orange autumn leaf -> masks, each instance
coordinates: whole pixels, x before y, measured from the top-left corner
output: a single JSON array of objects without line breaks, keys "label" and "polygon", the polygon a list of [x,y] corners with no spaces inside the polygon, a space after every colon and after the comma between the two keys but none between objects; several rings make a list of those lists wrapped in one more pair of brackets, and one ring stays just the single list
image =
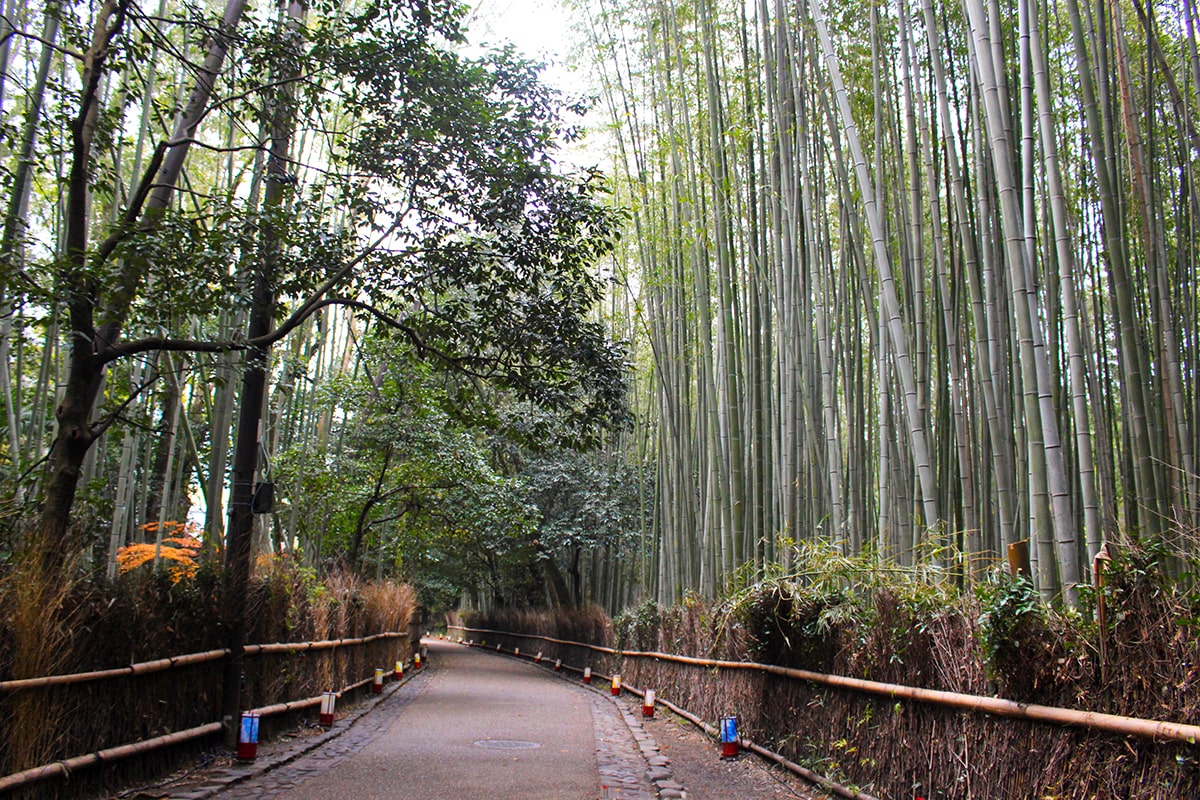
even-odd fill
[{"label": "orange autumn leaf", "polygon": [[[185,534],[169,536],[163,539],[161,548],[152,543],[141,543],[129,545],[118,549],[117,558],[119,571],[123,574],[154,561],[157,549],[160,560],[166,561],[171,579],[175,583],[193,576],[199,568],[195,558],[201,546],[201,542],[194,537]],[[173,523],[171,528],[164,524],[164,531],[178,533],[186,527],[181,524]],[[147,529],[156,528],[156,524],[142,526]]]}]

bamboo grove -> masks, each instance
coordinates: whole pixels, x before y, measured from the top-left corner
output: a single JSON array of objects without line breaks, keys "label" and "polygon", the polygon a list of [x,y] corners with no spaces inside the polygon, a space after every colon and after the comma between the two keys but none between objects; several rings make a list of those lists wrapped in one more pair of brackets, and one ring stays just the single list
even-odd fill
[{"label": "bamboo grove", "polygon": [[1175,555],[1190,553],[1200,518],[1197,278],[1200,69],[1192,0],[1146,5],[1115,0],[900,2],[588,0],[583,13],[613,137],[620,201],[630,209],[632,230],[617,261],[628,317],[643,333],[645,444],[657,457],[653,583],[662,602],[695,588],[710,595],[743,564],[792,566],[796,543],[819,538],[855,553],[935,564],[967,579],[993,567],[1012,543],[1028,540],[1035,579],[1044,595],[1075,603],[1103,544],[1135,538]]}]

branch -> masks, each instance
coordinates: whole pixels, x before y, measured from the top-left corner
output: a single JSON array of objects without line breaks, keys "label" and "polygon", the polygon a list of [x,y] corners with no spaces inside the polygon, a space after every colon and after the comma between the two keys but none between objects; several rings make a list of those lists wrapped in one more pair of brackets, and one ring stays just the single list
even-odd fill
[{"label": "branch", "polygon": [[328,306],[337,305],[366,306],[364,304],[339,298],[315,299],[315,295],[283,324],[267,335],[253,339],[235,338],[220,340],[207,340],[176,338],[167,336],[146,337],[108,346],[97,351],[94,358],[101,364],[108,364],[119,359],[148,352],[186,352],[223,353],[264,348],[274,344],[282,339],[316,312]]},{"label": "branch", "polygon": [[90,433],[93,439],[98,438],[122,416],[122,412],[132,404],[135,399],[158,379],[159,374],[156,369],[153,375],[144,380],[130,392],[129,396],[115,409],[100,419],[90,427]]},{"label": "branch", "polygon": [[[147,198],[154,187],[153,180],[161,164],[167,150],[167,143],[160,143],[156,148],[132,198],[122,217],[120,222],[98,247],[92,263],[97,266],[105,263],[119,245],[137,229],[135,225]],[[143,226],[143,231],[150,226]]]},{"label": "branch", "polygon": [[408,513],[410,509],[409,505],[406,503],[401,511],[397,513],[388,515],[372,520],[368,522],[368,527],[400,519]]},{"label": "branch", "polygon": [[11,19],[4,15],[0,15],[1,19],[9,26],[9,32],[0,37],[0,47],[11,38],[18,36],[41,44],[55,51],[79,61],[83,60],[86,56],[83,52],[59,45],[39,35],[20,29],[16,28]]}]

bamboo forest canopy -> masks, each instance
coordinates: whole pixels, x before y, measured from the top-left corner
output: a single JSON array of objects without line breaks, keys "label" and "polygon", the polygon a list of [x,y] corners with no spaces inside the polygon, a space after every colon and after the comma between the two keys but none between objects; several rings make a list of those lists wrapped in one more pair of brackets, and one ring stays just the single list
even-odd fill
[{"label": "bamboo forest canopy", "polygon": [[[544,599],[538,576],[543,562],[592,538],[538,539],[539,513],[526,469],[563,460],[620,484],[626,469],[596,453],[595,445],[626,422],[627,349],[609,335],[596,310],[604,288],[595,265],[617,242],[620,214],[601,200],[606,188],[599,172],[569,166],[559,151],[575,135],[576,105],[540,81],[540,67],[509,48],[469,51],[462,6],[436,0],[214,5],[170,0],[86,2],[5,3],[0,29],[4,225],[0,251],[0,393],[3,397],[1,567],[28,556],[44,576],[77,569],[115,577],[131,547],[152,547],[154,564],[193,558],[214,563],[238,526],[253,523],[254,552],[415,578],[436,593],[479,591],[501,601],[527,590]],[[590,535],[624,540],[630,523],[612,518]]]},{"label": "bamboo forest canopy", "polygon": [[1195,558],[1200,514],[1197,468],[1200,201],[1196,189],[1200,72],[1194,4],[1007,0],[829,3],[585,0],[585,27],[611,122],[620,203],[631,210],[631,230],[619,250],[627,316],[646,334],[638,343],[643,444],[657,463],[652,580],[658,599],[669,602],[693,587],[711,595],[743,564],[803,570],[796,545],[818,540],[851,553],[931,566],[969,580],[1002,563],[1008,545],[1028,540],[1034,578],[1045,595],[1074,603],[1104,542],[1151,544],[1170,571]]},{"label": "bamboo forest canopy", "polygon": [[164,0],[29,4],[8,0],[0,31],[4,224],[0,250],[0,358],[5,498],[0,558],[31,552],[56,571],[68,563],[116,574],[123,546],[160,546],[166,522],[196,519],[206,553],[247,523],[255,483],[275,485],[274,510],[255,515],[254,550],[411,578],[441,603],[471,592],[482,601],[627,604],[644,596],[668,602],[767,570],[802,572],[813,543],[970,582],[1001,564],[1010,545],[1028,541],[1033,579],[1046,597],[1075,604],[1105,543],[1146,543],[1174,573],[1196,557],[1200,524],[1197,261],[1200,68],[1193,3],[975,1],[859,3],[577,0],[574,10],[604,126],[590,134],[610,150],[612,179],[568,167],[558,144],[578,139],[577,105],[543,85],[538,69],[510,48],[468,56],[464,9],[437,1],[208,6]]}]

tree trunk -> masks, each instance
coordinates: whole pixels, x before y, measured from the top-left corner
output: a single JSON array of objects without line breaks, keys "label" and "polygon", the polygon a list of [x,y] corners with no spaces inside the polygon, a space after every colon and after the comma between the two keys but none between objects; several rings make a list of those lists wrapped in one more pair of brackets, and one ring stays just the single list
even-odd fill
[{"label": "tree trunk", "polygon": [[[37,545],[51,573],[59,569],[66,554],[80,550],[69,538],[69,518],[85,458],[97,435],[90,422],[107,366],[96,354],[100,348],[117,343],[144,268],[125,267],[112,284],[101,287],[93,283],[88,254],[88,178],[91,162],[91,149],[97,126],[100,81],[105,73],[111,41],[121,32],[129,0],[107,0],[97,13],[92,43],[85,57],[79,113],[72,124],[72,151],[66,203],[65,262],[61,283],[65,292],[73,337],[63,398],[56,410],[58,434],[50,454],[49,476],[45,487]],[[229,40],[244,10],[244,0],[230,0],[220,29],[210,42],[208,54],[185,113],[176,125],[169,154],[157,171],[153,192],[147,201],[143,228],[151,227],[156,213],[167,206],[196,128],[206,111],[210,94],[227,52]],[[99,291],[112,292],[102,299]]]},{"label": "tree trunk", "polygon": [[[243,377],[230,487],[230,510],[223,580],[223,602],[229,652],[223,686],[222,713],[227,744],[235,744],[241,701],[242,670],[246,630],[246,603],[250,576],[254,522],[253,500],[261,446],[261,427],[266,391],[266,378],[270,349],[269,345],[248,349]],[[270,144],[263,200],[262,261],[254,271],[247,339],[253,341],[269,333],[273,324],[275,306],[274,283],[282,248],[279,214],[283,211],[291,183],[288,166],[295,123],[292,75],[279,76],[270,124]],[[294,2],[288,6],[288,31],[295,34],[307,10],[302,3]]]}]

